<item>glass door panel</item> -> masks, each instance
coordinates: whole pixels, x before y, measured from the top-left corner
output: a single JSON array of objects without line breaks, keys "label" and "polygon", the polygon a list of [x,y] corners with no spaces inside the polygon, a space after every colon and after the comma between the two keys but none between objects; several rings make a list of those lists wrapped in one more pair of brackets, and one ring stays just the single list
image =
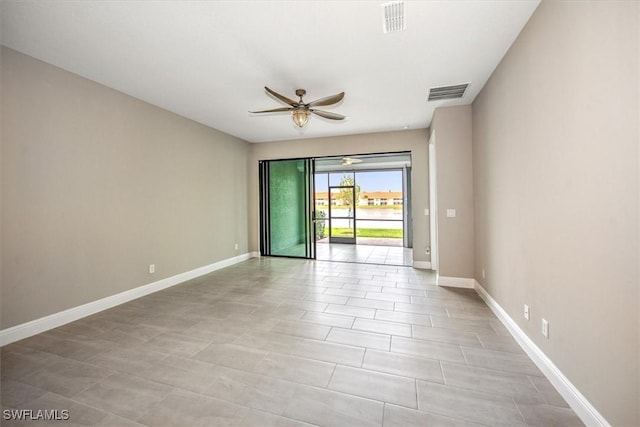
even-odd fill
[{"label": "glass door panel", "polygon": [[343,243],[356,244],[355,219],[355,186],[336,186],[338,187],[329,186],[329,237],[330,243]]},{"label": "glass door panel", "polygon": [[324,239],[328,237],[329,230],[328,219],[328,211],[329,207],[328,196],[328,173],[315,173],[314,179],[315,211],[315,231],[316,241],[324,241]]},{"label": "glass door panel", "polygon": [[313,218],[313,159],[293,159],[291,160],[260,161],[261,241],[261,254],[267,256],[278,256],[308,258],[315,258],[315,228]]}]

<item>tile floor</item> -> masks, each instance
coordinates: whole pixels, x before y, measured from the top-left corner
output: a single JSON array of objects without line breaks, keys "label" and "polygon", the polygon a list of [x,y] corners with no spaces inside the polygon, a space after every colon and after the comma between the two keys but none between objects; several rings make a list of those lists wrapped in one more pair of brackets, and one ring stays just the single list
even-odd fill
[{"label": "tile floor", "polygon": [[[2,348],[2,409],[46,409],[69,410],[70,420],[55,425],[94,426],[301,426],[306,425],[361,426],[583,425],[474,291],[434,287],[434,276],[429,272],[402,267],[271,258],[247,261]],[[45,421],[4,421],[2,426],[47,425]]]},{"label": "tile floor", "polygon": [[356,245],[348,244],[326,243],[318,242],[316,245],[316,259],[324,261],[333,261],[359,263],[401,266],[411,266],[413,257],[412,248],[404,248],[400,246],[388,246],[374,245],[370,243],[359,243]]}]

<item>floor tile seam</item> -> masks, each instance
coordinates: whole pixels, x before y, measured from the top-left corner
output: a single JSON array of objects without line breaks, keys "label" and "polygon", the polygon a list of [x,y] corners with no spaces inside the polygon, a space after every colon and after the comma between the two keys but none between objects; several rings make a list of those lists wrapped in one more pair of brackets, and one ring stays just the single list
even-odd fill
[{"label": "floor tile seam", "polygon": [[[498,353],[497,355],[490,355],[493,356],[500,356],[508,358],[518,359],[522,359],[524,361],[530,361],[533,365],[537,367],[531,358],[524,351],[516,353],[508,351],[498,350],[500,349],[494,349],[482,347],[478,347],[468,346],[464,344],[460,344],[462,348],[466,347],[470,350],[474,350],[487,352]],[[531,375],[537,377],[546,377],[543,375]]]},{"label": "floor tile seam", "polygon": [[[326,339],[321,340],[313,338],[305,338],[301,338],[301,340],[296,345],[296,349],[302,344],[304,340],[313,341],[313,342],[322,343],[332,344],[344,346],[354,350],[360,350],[363,348],[348,344],[337,343],[329,341],[326,341]],[[301,358],[306,358],[311,360],[315,360],[328,363],[338,363],[325,360],[319,359],[315,359],[312,357],[301,356],[296,353],[284,353]],[[275,349],[274,352],[278,352]]]},{"label": "floor tile seam", "polygon": [[455,362],[455,361],[448,359],[443,359],[442,356],[436,358],[432,357],[426,357],[420,354],[405,352],[400,351],[391,349],[387,352],[400,355],[407,356],[415,357],[417,358],[431,360],[440,360],[446,362]]},{"label": "floor tile seam", "polygon": [[[289,417],[282,414],[277,414],[273,412],[270,412],[264,409],[252,408],[241,404],[237,404],[251,411],[274,415],[281,418],[297,423],[301,423],[305,426],[316,427],[320,427],[320,425],[315,424],[305,421]],[[243,417],[240,425],[247,425],[243,422],[250,416],[249,415],[245,415],[247,416]]]},{"label": "floor tile seam", "polygon": [[[447,383],[445,377],[445,383],[442,385],[456,389],[464,390],[486,395],[493,396],[501,398],[508,398],[512,400],[515,405],[519,403],[515,400],[517,396],[515,396],[511,393],[500,393],[484,389],[469,387],[462,385],[458,385]],[[552,405],[548,403],[543,393],[538,391],[537,394],[529,393],[540,397],[545,401],[547,405],[556,407],[561,408],[565,408],[556,405]],[[430,382],[421,379],[417,379],[421,381]],[[443,379],[444,377],[444,370],[443,372]],[[450,361],[446,363],[451,363]]]},{"label": "floor tile seam", "polygon": [[[408,353],[404,353],[400,351],[391,349],[386,352],[402,356],[409,356],[421,359],[430,360],[440,360],[442,359],[432,357],[428,357],[421,354]],[[403,339],[409,339],[408,337],[400,336],[395,336],[395,337]],[[393,347],[393,341],[391,341],[391,347]],[[381,351],[383,350],[373,349],[371,349],[377,351]],[[438,344],[442,344],[444,343],[435,342]]]},{"label": "floor tile seam", "polygon": [[[415,411],[424,414],[431,415],[444,418],[453,421],[461,422],[466,424],[471,423],[480,427],[495,427],[488,424],[482,424],[476,421],[471,421],[456,417],[452,416],[448,414],[443,414],[431,411],[426,411],[422,409],[412,409]],[[385,403],[385,407],[387,405],[400,406],[392,403]]]},{"label": "floor tile seam", "polygon": [[[336,316],[346,318],[344,319],[352,318],[350,329],[354,322],[355,322],[356,316],[350,316],[339,314],[327,313],[323,311],[324,312],[312,312],[306,311],[305,313],[300,320],[302,322],[308,323],[316,325],[326,326],[333,327],[337,325],[331,325],[320,323],[305,321],[304,318],[307,314],[322,314],[330,316]],[[324,309],[328,308],[328,303],[326,308]]]},{"label": "floor tile seam", "polygon": [[371,349],[369,348],[365,348],[365,351],[363,352],[361,362],[359,368],[362,369],[367,369],[365,368],[364,367],[364,363],[366,359],[367,353],[369,350],[374,351],[380,351],[378,350]]},{"label": "floor tile seam", "polygon": [[[473,367],[485,369],[492,369],[496,371],[501,372],[508,374],[517,374],[531,376],[541,378],[546,378],[546,376],[542,373],[539,374],[541,375],[536,375],[529,372],[524,372],[523,370],[503,369],[499,369],[487,367],[487,366],[475,363],[467,362],[466,364],[471,367]],[[452,361],[448,361],[446,362],[450,362]]]},{"label": "floor tile seam", "polygon": [[[326,386],[321,387],[321,386],[314,385],[279,377],[275,377],[270,375],[250,372],[253,375],[259,376],[263,379],[275,379],[275,380],[317,390],[320,390],[355,398],[360,399],[377,402],[381,402],[379,400],[342,391],[329,388],[330,382],[339,364],[333,364],[335,365],[332,372],[331,377]],[[202,396],[225,402],[230,402],[240,406],[244,406],[250,409],[256,409],[235,401],[218,398],[199,392],[195,392],[187,390],[193,393],[202,395]],[[266,411],[276,415],[284,416],[282,414]],[[354,368],[346,365],[339,365],[348,368]],[[245,384],[245,386],[252,387],[251,385]],[[237,368],[230,368],[239,371]],[[180,387],[174,387],[181,389]]]},{"label": "floor tile seam", "polygon": [[[410,338],[416,340],[423,341],[428,343],[445,344],[443,345],[461,346],[466,345],[466,346],[481,350],[486,350],[480,345],[476,346],[478,347],[473,347],[472,345],[468,344],[452,343],[452,342],[441,341],[437,339],[433,339],[416,337],[406,337],[402,336],[401,338]],[[421,325],[415,325],[418,326],[423,326]],[[517,353],[511,353],[514,354],[519,354]]]},{"label": "floor tile seam", "polygon": [[165,394],[168,395],[171,393],[173,389],[179,389],[191,392],[196,393],[195,391],[187,389],[171,384],[160,381],[156,379],[152,379],[144,376],[136,372],[132,372],[116,370],[114,373],[87,387],[83,390],[73,395],[74,398],[81,396],[84,393],[91,388],[100,384],[101,384],[109,379],[118,375],[129,377],[134,377],[140,380],[162,386],[163,387],[167,387],[171,389]]},{"label": "floor tile seam", "polygon": [[[462,332],[474,333],[478,333],[477,329],[475,330],[470,329],[466,328],[460,329],[461,328],[456,328],[440,326],[433,324],[433,319],[431,319],[433,327],[434,328],[446,330],[450,330]],[[429,316],[433,316],[430,313]],[[487,329],[486,332],[490,332]],[[440,317],[438,316],[436,315],[436,317]],[[486,331],[482,331],[480,332],[484,332]]]},{"label": "floor tile seam", "polygon": [[[391,335],[389,334],[376,332],[364,331],[355,329],[347,328],[336,327],[332,327],[332,331],[335,328],[341,329],[347,331],[351,331],[359,333],[369,334],[380,335],[384,335],[389,337],[389,347],[390,349],[391,341]],[[376,350],[383,351],[378,349],[370,347],[352,344],[346,344],[332,341],[326,341],[338,344],[349,345],[360,348],[365,348],[365,349],[369,348],[373,350]],[[385,351],[389,352],[391,350],[389,349]]]},{"label": "floor tile seam", "polygon": [[[422,343],[426,344],[430,343],[434,344],[443,345],[454,347],[460,346],[463,344],[446,342],[439,341],[432,339],[416,338],[403,336],[395,335],[393,335],[399,339],[409,339],[422,342]],[[483,349],[480,347],[475,347],[478,349]],[[419,326],[421,325],[416,325]]]},{"label": "floor tile seam", "polygon": [[[157,403],[161,402],[169,396],[175,391],[184,392],[197,395],[202,398],[209,399],[219,402],[223,404],[231,404],[238,407],[234,413],[235,414],[240,409],[245,408],[252,409],[248,407],[232,400],[229,400],[211,395],[206,394],[203,392],[185,388],[177,385],[167,384],[145,378],[141,378],[148,381],[155,382],[160,384],[169,386],[172,389],[161,398]],[[152,408],[149,408],[144,414],[137,418],[132,420],[136,422],[144,423],[140,421],[147,415],[151,412]],[[130,419],[121,415],[113,414],[121,418]]]},{"label": "floor tile seam", "polygon": [[[545,401],[547,405],[558,408],[570,409],[574,410],[565,402],[564,397],[560,396],[565,403],[565,406],[559,406],[551,403],[548,398],[546,393],[539,388],[535,383],[533,380],[533,376],[528,374],[525,374],[526,376],[529,380],[532,385],[536,390],[543,398]],[[559,394],[554,386],[550,384],[551,386],[555,392]],[[548,381],[547,377],[545,375],[545,379]],[[538,378],[542,378],[540,377],[535,377]]]},{"label": "floor tile seam", "polygon": [[518,413],[522,419],[523,422],[528,425],[528,424],[526,421],[526,419],[522,411],[522,410],[516,401],[512,397],[512,400],[518,412]]},{"label": "floor tile seam", "polygon": [[[92,383],[72,395],[66,398],[73,398],[78,396],[82,394],[91,388],[108,380],[108,379],[120,374],[120,375],[125,374],[124,372],[117,370],[95,366],[100,369],[105,369],[111,372],[106,376],[101,378],[95,382]],[[47,390],[49,393],[53,391]]]},{"label": "floor tile seam", "polygon": [[414,376],[413,381],[414,388],[415,394],[416,410],[418,410],[419,403],[418,398],[418,393],[417,380]]},{"label": "floor tile seam", "polygon": [[[389,310],[379,309],[375,309],[376,313],[374,314],[374,318],[363,318],[355,316],[355,320],[371,321],[383,323],[383,324],[388,323],[399,326],[413,326],[413,324],[411,323],[394,321],[394,320],[379,319],[375,317],[378,313],[378,310],[387,311],[391,311]],[[419,326],[421,325],[416,325]]]},{"label": "floor tile seam", "polygon": [[[361,332],[366,332],[380,334],[388,335],[392,338],[389,339],[392,339],[395,335],[395,337],[404,338],[411,338],[410,336],[402,335],[400,335],[396,333],[384,332],[374,331],[363,329],[353,328],[352,326],[351,330]],[[363,319],[366,320],[376,320],[374,319]]]},{"label": "floor tile seam", "polygon": [[465,365],[470,366],[467,356],[464,351],[464,347],[461,345],[458,346],[463,357],[463,358]]},{"label": "floor tile seam", "polygon": [[[323,390],[328,390],[327,386],[321,387],[316,385],[293,380],[288,378],[281,377],[269,374],[259,373],[260,372],[249,370],[252,368],[244,369],[240,369],[234,368],[230,366],[219,365],[224,368],[228,368],[258,376],[270,379],[279,381],[283,381],[302,386],[307,387],[312,387],[317,388]],[[191,390],[185,389],[181,387],[174,386],[175,388],[179,388],[194,393],[202,394],[203,396],[214,397],[200,392],[195,392]],[[241,403],[229,400],[228,402],[234,403],[237,405],[241,405]],[[333,365],[337,365],[335,363],[325,362]],[[223,400],[220,398],[216,398],[214,399]],[[244,385],[252,387],[247,384]],[[329,384],[327,381],[327,385]]]},{"label": "floor tile seam", "polygon": [[[104,409],[96,407],[89,403],[76,400],[75,396],[70,398],[60,395],[56,393],[52,393],[69,400],[75,403],[92,409],[103,413],[109,415],[119,418],[131,421],[137,423],[137,420],[126,417],[122,415],[119,415]],[[71,412],[69,413],[71,420],[73,415]],[[146,414],[148,412],[148,411],[144,413]],[[48,392],[51,393],[53,392]]]},{"label": "floor tile seam", "polygon": [[[469,368],[476,368],[483,371],[490,371],[489,374],[494,373],[499,376],[504,375],[508,376],[510,375],[517,376],[526,377],[533,386],[537,392],[541,395],[544,393],[538,389],[533,382],[531,378],[535,376],[528,373],[516,371],[511,371],[484,366],[473,364],[467,363],[463,364],[453,361],[442,360],[443,363],[453,365],[465,366]],[[547,378],[541,376],[537,378]]]},{"label": "floor tile seam", "polygon": [[[267,354],[260,361],[256,363],[256,366],[263,361],[267,357],[272,354],[304,360],[307,360],[313,362],[318,362],[326,364],[337,365],[339,362],[334,362],[323,360],[311,358],[312,357],[301,356],[294,353],[286,353],[280,352],[273,350],[269,350]],[[258,375],[264,375],[255,371],[251,371],[248,367],[247,372]],[[334,368],[335,371],[335,365]],[[344,365],[347,366],[349,365]],[[237,368],[232,368],[235,369]],[[294,382],[296,381],[291,381]]]},{"label": "floor tile seam", "polygon": [[[383,292],[380,292],[366,291],[364,298],[367,299],[375,301],[392,302],[394,303],[394,307],[395,309],[395,304],[396,302],[407,303],[406,301],[396,301],[392,299],[387,299],[370,297],[368,294],[371,293],[383,294]],[[391,296],[405,296],[407,295],[393,294],[388,294]]]},{"label": "floor tile seam", "polygon": [[32,375],[38,372],[48,369],[50,366],[59,362],[74,363],[79,363],[87,366],[91,368],[96,368],[110,371],[115,372],[113,369],[105,368],[90,362],[95,356],[91,356],[90,358],[83,360],[75,359],[67,356],[63,356],[52,353],[45,350],[35,350],[52,355],[58,358],[64,360],[56,360],[52,362],[45,363],[33,371],[31,371],[21,377],[21,379],[28,375]]},{"label": "floor tile seam", "polygon": [[421,381],[441,385],[445,385],[443,382],[436,380],[418,377],[414,375],[395,372],[382,371],[369,368],[365,367],[364,362],[361,368],[357,368],[359,367],[347,366],[357,369],[361,369],[371,371],[377,373],[389,375],[409,379],[414,381]]},{"label": "floor tile seam", "polygon": [[463,423],[470,423],[485,427],[495,427],[490,424],[482,424],[475,420],[471,420],[453,416],[444,413],[431,410],[429,411],[420,408],[420,404],[419,391],[418,392],[418,407],[417,411],[427,414],[434,415],[439,417],[443,417],[449,419],[462,422]]},{"label": "floor tile seam", "polygon": [[[24,377],[25,378],[29,376],[34,375],[39,372],[44,370],[51,364],[43,363],[34,370],[31,371],[31,370],[22,375],[17,377],[7,378],[6,379],[23,383],[31,386],[35,387],[29,383],[24,381]],[[69,359],[67,360],[74,361],[73,359]],[[63,356],[59,356],[57,357],[61,357]],[[0,379],[4,379],[6,378],[2,378]],[[51,354],[53,353],[48,353]]]},{"label": "floor tile seam", "polygon": [[[385,421],[385,416],[386,412],[387,402],[384,402],[383,405],[382,418],[381,427],[384,427]],[[416,397],[416,407],[417,405],[417,395]]]},{"label": "floor tile seam", "polygon": [[[469,391],[478,394],[490,397],[496,397],[505,400],[511,401],[515,406],[517,403],[515,399],[516,397],[511,394],[507,394],[490,391],[483,389],[469,387],[462,385],[455,385],[448,382],[445,375],[444,370],[442,372],[445,383],[443,384],[421,379],[416,379],[417,381],[421,381],[427,383],[434,383],[442,385],[452,389],[455,389],[465,391]],[[537,393],[542,397],[542,393]]]},{"label": "floor tile seam", "polygon": [[325,388],[329,389],[329,385],[330,385],[334,375],[338,365],[339,364],[335,363],[332,372],[326,385]]},{"label": "floor tile seam", "polygon": [[[418,402],[416,399],[416,406],[414,407],[394,402],[390,402],[369,396],[365,396],[346,392],[330,388],[327,388],[327,390],[337,393],[343,394],[345,395],[362,399],[366,399],[372,401],[380,403],[383,405],[387,403],[404,408],[416,410],[419,410],[418,406]],[[415,379],[414,382],[415,385]],[[417,400],[417,394],[416,397]]]},{"label": "floor tile seam", "polygon": [[[509,402],[514,405],[516,409],[524,424],[527,424],[522,414],[520,409],[515,401],[512,397],[501,395],[497,395],[488,393],[481,391],[454,386],[444,384],[444,386],[455,389],[460,389],[464,390],[471,391],[478,394],[491,396],[492,397],[496,396],[502,398],[507,397],[508,399],[503,402]],[[422,409],[418,408],[419,411],[423,412],[430,413],[448,418],[451,418],[455,420],[459,420],[463,422],[469,422],[481,425],[478,421],[469,419],[453,417],[450,415],[442,412],[430,411],[426,411]],[[418,406],[420,406],[420,400],[418,400]],[[428,381],[418,380],[417,381],[427,382]]]},{"label": "floor tile seam", "polygon": [[[414,381],[414,387],[417,391],[417,385],[416,381],[420,381],[442,385],[445,385],[438,381],[434,381],[415,377],[408,374],[390,373],[392,372],[381,371],[364,367],[364,359],[362,367],[356,367],[347,365],[339,364],[335,364],[339,367],[357,369],[365,371],[376,374],[389,375],[387,376],[398,377],[402,379],[408,379]],[[437,360],[436,358],[431,360]],[[392,402],[388,402],[392,404]]]}]

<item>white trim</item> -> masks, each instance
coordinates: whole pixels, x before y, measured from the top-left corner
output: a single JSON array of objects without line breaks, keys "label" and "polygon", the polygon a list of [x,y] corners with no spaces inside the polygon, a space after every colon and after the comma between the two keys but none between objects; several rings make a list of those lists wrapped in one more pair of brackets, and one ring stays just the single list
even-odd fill
[{"label": "white trim", "polygon": [[460,288],[475,289],[475,280],[470,278],[465,278],[442,276],[438,276],[437,281],[437,286],[452,287]]},{"label": "white trim", "polygon": [[513,336],[527,354],[544,374],[579,417],[587,426],[594,426],[611,427],[608,422],[559,369],[542,351],[520,328],[517,324],[508,314],[488,293],[481,284],[475,281],[475,289],[480,296]]},{"label": "white trim", "polygon": [[246,260],[252,257],[253,252],[230,258],[166,278],[119,293],[56,313],[5,329],[0,331],[0,347],[66,324],[113,307],[141,297],[173,286],[195,278]]},{"label": "white trim", "polygon": [[412,263],[412,267],[419,269],[431,269],[432,265],[431,262],[427,261],[413,261]]},{"label": "white trim", "polygon": [[437,189],[437,167],[436,144],[436,137],[435,128],[431,132],[429,142],[428,152],[429,195],[429,220],[431,261],[433,270],[438,270],[439,257],[438,236],[438,212]]}]

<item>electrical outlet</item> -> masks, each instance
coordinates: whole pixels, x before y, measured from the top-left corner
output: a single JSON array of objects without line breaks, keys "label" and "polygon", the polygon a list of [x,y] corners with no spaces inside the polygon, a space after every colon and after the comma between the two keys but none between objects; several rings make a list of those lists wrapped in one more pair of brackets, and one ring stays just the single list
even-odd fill
[{"label": "electrical outlet", "polygon": [[155,273],[155,264],[150,264],[149,267],[149,274],[151,274]]},{"label": "electrical outlet", "polygon": [[542,334],[547,338],[549,338],[549,322],[545,319],[543,318],[541,322],[542,330]]},{"label": "electrical outlet", "polygon": [[529,306],[526,304],[524,304],[524,318],[527,320],[531,319],[530,318],[529,310]]}]

